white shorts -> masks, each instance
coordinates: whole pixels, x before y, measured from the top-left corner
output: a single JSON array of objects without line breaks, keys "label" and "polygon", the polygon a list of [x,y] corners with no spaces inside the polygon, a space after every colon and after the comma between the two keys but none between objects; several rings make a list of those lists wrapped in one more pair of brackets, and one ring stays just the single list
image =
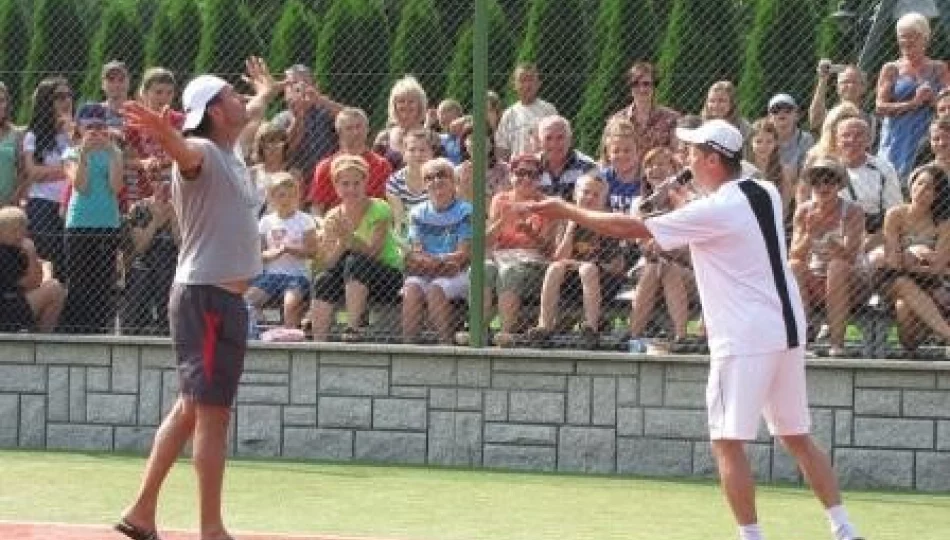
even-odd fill
[{"label": "white shorts", "polygon": [[706,395],[710,437],[714,440],[754,440],[757,435],[760,418],[764,417],[772,436],[798,435],[810,433],[810,414],[808,409],[805,370],[805,355],[803,346],[792,349],[756,355],[732,356],[712,360]]},{"label": "white shorts", "polygon": [[469,278],[467,272],[463,272],[454,276],[446,277],[431,278],[419,276],[406,276],[403,289],[404,290],[411,285],[418,285],[426,295],[432,287],[440,287],[448,300],[453,300],[466,298],[469,287]]}]

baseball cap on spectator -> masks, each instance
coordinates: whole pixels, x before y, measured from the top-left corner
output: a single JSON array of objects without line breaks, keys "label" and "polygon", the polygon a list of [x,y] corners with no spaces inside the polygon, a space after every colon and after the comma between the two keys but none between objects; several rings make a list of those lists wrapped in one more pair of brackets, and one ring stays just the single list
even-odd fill
[{"label": "baseball cap on spectator", "polygon": [[123,76],[128,76],[128,69],[125,63],[119,60],[112,60],[105,64],[102,69],[101,76],[104,78],[108,77],[111,73],[120,72]]},{"label": "baseball cap on spectator", "polygon": [[768,111],[773,112],[776,108],[787,107],[794,109],[798,109],[797,103],[792,96],[786,93],[780,93],[771,98],[768,103]]},{"label": "baseball cap on spectator", "polygon": [[221,78],[211,75],[200,75],[189,82],[182,93],[182,104],[186,115],[182,130],[192,130],[197,128],[203,118],[207,106],[228,83]]},{"label": "baseball cap on spectator", "polygon": [[675,135],[679,140],[689,144],[703,145],[730,159],[739,159],[743,143],[742,135],[737,128],[727,121],[720,119],[715,119],[706,122],[694,129],[676,128]]},{"label": "baseball cap on spectator", "polygon": [[109,113],[105,106],[99,103],[87,103],[81,107],[77,112],[76,117],[77,122],[80,126],[85,127],[96,124],[107,124]]}]

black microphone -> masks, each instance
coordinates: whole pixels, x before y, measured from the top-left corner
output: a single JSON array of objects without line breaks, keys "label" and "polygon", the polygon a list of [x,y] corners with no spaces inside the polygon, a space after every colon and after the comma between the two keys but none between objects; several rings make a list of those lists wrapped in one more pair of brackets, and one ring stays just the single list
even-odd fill
[{"label": "black microphone", "polygon": [[681,172],[669,177],[655,187],[652,194],[644,198],[640,202],[640,211],[644,213],[652,213],[669,205],[669,192],[677,187],[690,185],[694,177],[693,173],[690,168],[685,168]]}]

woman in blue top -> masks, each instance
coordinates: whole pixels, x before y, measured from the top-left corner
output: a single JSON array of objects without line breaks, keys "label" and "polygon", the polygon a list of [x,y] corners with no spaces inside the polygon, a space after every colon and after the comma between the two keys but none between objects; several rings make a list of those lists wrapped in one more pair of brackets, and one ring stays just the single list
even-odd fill
[{"label": "woman in blue top", "polygon": [[116,313],[115,288],[118,276],[117,261],[120,221],[118,194],[123,186],[124,163],[121,150],[110,139],[107,121],[108,110],[101,104],[87,104],[82,107],[77,115],[80,134],[80,142],[64,154],[67,175],[71,183],[73,191],[68,204],[65,223],[65,253],[69,294],[63,324],[65,330],[80,333],[104,332],[113,328]]},{"label": "woman in blue top", "polygon": [[929,58],[926,51],[931,37],[930,25],[927,18],[917,13],[909,13],[898,20],[896,27],[898,44],[901,57],[896,61],[887,63],[882,67],[877,86],[876,113],[883,118],[878,156],[887,160],[894,166],[903,181],[913,167],[916,150],[921,139],[927,132],[933,113],[932,106],[936,95],[950,83],[950,75],[944,62]]}]

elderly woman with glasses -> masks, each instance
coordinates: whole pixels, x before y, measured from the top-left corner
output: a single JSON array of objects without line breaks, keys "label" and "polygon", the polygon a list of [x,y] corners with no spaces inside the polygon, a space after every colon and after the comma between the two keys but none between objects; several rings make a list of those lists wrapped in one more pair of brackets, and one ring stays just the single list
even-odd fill
[{"label": "elderly woman with glasses", "polygon": [[910,13],[901,17],[896,24],[897,39],[900,56],[898,60],[886,63],[881,69],[877,85],[876,114],[883,117],[878,155],[892,163],[901,178],[905,179],[913,167],[917,146],[926,133],[932,117],[935,96],[950,83],[950,74],[944,61],[929,58],[927,51],[931,37],[931,29],[927,18],[918,13]]},{"label": "elderly woman with glasses", "polygon": [[841,189],[848,181],[848,173],[840,162],[830,157],[818,158],[802,172],[802,179],[811,187],[812,199],[798,206],[794,216],[792,242],[789,254],[789,263],[798,282],[806,309],[813,309],[822,302],[826,305],[829,328],[829,356],[843,356],[846,325],[855,287],[856,269],[865,235],[864,213],[859,205],[840,196]]},{"label": "elderly woman with glasses", "polygon": [[491,203],[486,231],[486,244],[492,254],[485,264],[485,316],[489,315],[492,305],[493,294],[497,294],[498,309],[501,321],[501,328],[495,339],[495,343],[502,346],[514,343],[516,334],[521,328],[521,308],[524,300],[539,297],[546,269],[554,248],[555,222],[534,216],[526,220],[511,212],[512,206],[517,203],[540,200],[543,196],[539,186],[542,169],[541,161],[535,154],[521,154],[511,160],[512,189],[496,194]]},{"label": "elderly woman with glasses", "polygon": [[468,293],[469,279],[466,270],[469,262],[472,234],[472,205],[456,196],[457,180],[453,164],[443,157],[425,162],[421,168],[426,187],[427,199],[410,210],[408,235],[411,248],[406,257],[406,278],[403,286],[402,325],[404,341],[411,342],[417,338],[425,311],[428,310],[429,320],[438,333],[440,343],[452,343],[453,319],[450,301],[465,299]]}]

